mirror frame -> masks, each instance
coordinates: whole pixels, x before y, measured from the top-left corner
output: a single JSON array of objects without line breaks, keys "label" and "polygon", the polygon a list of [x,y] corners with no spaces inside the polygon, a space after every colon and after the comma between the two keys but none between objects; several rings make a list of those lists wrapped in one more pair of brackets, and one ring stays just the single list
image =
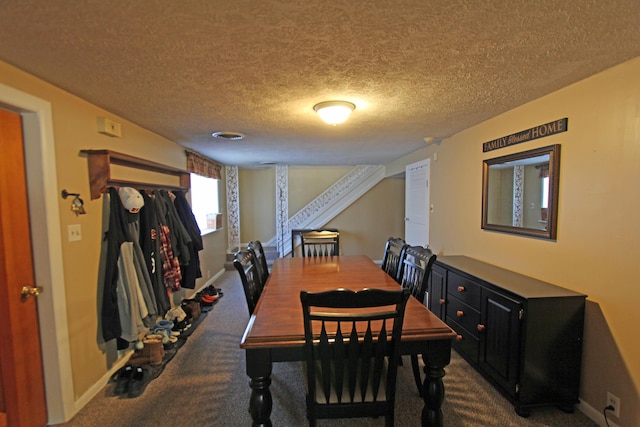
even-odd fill
[{"label": "mirror frame", "polygon": [[[548,146],[489,159],[483,160],[482,215],[482,229],[555,240],[557,232],[557,223],[559,180],[560,154],[560,144],[556,144]],[[494,224],[488,223],[489,177],[489,166],[534,157],[549,154],[549,197],[547,219],[547,229],[543,230]]]}]

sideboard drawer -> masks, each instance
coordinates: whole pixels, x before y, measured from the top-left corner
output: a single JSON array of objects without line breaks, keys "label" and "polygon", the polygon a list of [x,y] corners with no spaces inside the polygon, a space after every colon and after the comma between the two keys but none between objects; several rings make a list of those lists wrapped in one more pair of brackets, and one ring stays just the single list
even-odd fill
[{"label": "sideboard drawer", "polygon": [[479,350],[479,339],[455,321],[450,320],[446,323],[457,333],[457,337],[452,343],[453,347],[461,353],[467,358],[471,360],[476,364],[478,360]]},{"label": "sideboard drawer", "polygon": [[476,309],[480,309],[481,293],[481,286],[477,283],[469,280],[453,272],[449,272],[448,279],[448,293],[463,301]]},{"label": "sideboard drawer", "polygon": [[470,306],[451,295],[447,302],[447,321],[452,320],[461,325],[471,333],[474,337],[478,338],[478,332],[477,327],[480,322],[480,313]]}]

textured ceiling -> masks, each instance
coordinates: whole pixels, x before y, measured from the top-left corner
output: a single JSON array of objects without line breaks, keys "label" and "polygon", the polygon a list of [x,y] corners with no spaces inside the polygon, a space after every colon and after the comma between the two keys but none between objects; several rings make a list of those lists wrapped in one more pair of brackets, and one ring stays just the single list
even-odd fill
[{"label": "textured ceiling", "polygon": [[[373,1],[341,0],[183,0],[86,0],[82,1],[0,0],[0,59],[22,69],[152,131],[227,164],[249,166],[267,162],[295,165],[345,165],[386,163],[425,146],[424,137],[445,137],[627,60],[640,56],[640,2],[636,0],[536,0],[532,1],[410,0]],[[333,127],[321,122],[312,108],[317,102],[335,99],[352,101],[357,107],[347,123]],[[213,131],[235,131],[247,134],[243,141],[216,141],[210,136]]]}]

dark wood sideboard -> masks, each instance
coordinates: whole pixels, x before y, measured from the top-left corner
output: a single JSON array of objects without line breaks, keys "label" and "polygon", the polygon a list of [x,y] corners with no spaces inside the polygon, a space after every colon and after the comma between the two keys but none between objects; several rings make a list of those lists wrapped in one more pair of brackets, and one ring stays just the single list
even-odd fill
[{"label": "dark wood sideboard", "polygon": [[532,407],[547,405],[556,405],[565,411],[571,412],[578,401],[585,305],[586,295],[463,256],[440,256],[433,266],[429,284],[428,307],[459,334],[452,345],[463,358],[473,366],[513,403],[516,411],[520,416],[527,417]]}]

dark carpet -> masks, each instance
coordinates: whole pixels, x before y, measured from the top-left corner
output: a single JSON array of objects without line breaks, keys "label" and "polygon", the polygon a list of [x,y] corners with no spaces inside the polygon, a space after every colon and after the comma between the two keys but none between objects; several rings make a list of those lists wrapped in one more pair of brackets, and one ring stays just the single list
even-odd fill
[{"label": "dark carpet", "polygon": [[[143,394],[136,398],[120,398],[113,394],[114,383],[110,383],[70,421],[60,425],[68,427],[97,426],[137,426],[142,427],[187,426],[250,426],[251,420],[248,409],[250,390],[245,370],[245,354],[238,346],[249,317],[241,284],[236,272],[228,271],[214,285],[223,289],[224,295],[195,329],[158,376],[148,384]],[[444,380],[446,397],[443,406],[444,426],[553,426],[564,427],[597,426],[594,422],[577,410],[571,415],[553,407],[534,408],[529,418],[521,418],[515,412],[512,405],[453,351],[451,364],[447,368]],[[271,389],[273,400],[272,422],[274,426],[302,426],[307,424],[305,413],[305,394],[302,370],[299,363],[279,363],[274,365]],[[399,369],[396,402],[396,426],[419,426],[422,401],[417,394],[408,357]],[[384,418],[371,419],[320,420],[319,426],[384,426]]]}]

